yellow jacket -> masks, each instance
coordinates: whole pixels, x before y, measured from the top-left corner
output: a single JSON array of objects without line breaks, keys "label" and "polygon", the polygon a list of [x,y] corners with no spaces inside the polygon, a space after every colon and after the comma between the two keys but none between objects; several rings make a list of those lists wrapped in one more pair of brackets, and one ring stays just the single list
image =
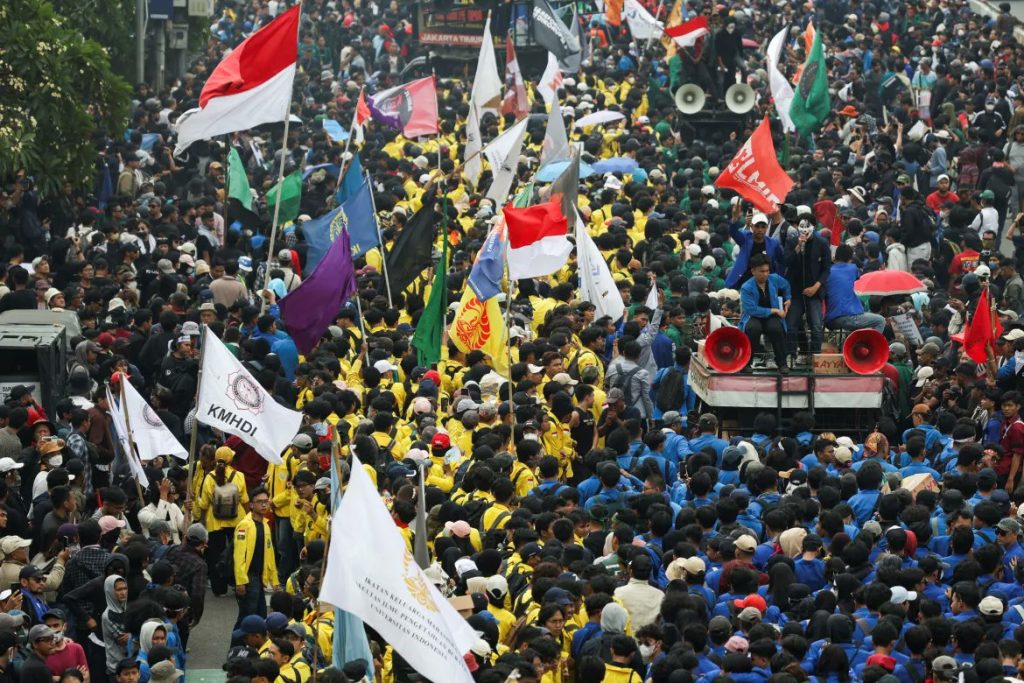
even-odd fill
[{"label": "yellow jacket", "polygon": [[605,668],[605,675],[601,683],[643,683],[643,679],[632,667],[606,663]]},{"label": "yellow jacket", "polygon": [[219,519],[213,516],[212,508],[213,494],[217,485],[214,473],[210,473],[203,479],[197,507],[200,509],[195,518],[201,518],[206,529],[210,532],[226,529],[235,529],[245,515],[245,509],[249,501],[248,493],[243,474],[227,465],[225,472],[225,483],[232,482],[239,490],[240,496],[235,518],[229,520]]},{"label": "yellow jacket", "polygon": [[[256,523],[249,512],[236,527],[234,534],[234,568],[236,585],[245,585],[249,583],[249,571],[255,550],[255,546],[257,534]],[[263,566],[261,570],[261,576],[264,584],[270,586],[278,586],[279,582],[277,573],[275,556],[270,525],[263,518],[260,522],[263,526]]]},{"label": "yellow jacket", "polygon": [[271,501],[272,509],[276,517],[281,518],[286,517],[290,519],[292,515],[292,508],[295,498],[295,493],[290,484],[291,480],[299,470],[301,461],[291,448],[280,465],[272,463],[268,465],[265,481]]},{"label": "yellow jacket", "polygon": [[530,491],[537,486],[537,480],[533,471],[525,464],[519,461],[515,461],[510,472],[510,478],[515,486],[516,496],[521,498],[529,494]]},{"label": "yellow jacket", "polygon": [[278,677],[274,683],[304,683],[311,678],[311,670],[309,664],[302,659],[301,653],[296,653],[287,664],[280,668]]},{"label": "yellow jacket", "polygon": [[492,530],[503,529],[508,523],[512,512],[506,505],[496,502],[484,511],[481,521],[482,530],[485,534]]}]

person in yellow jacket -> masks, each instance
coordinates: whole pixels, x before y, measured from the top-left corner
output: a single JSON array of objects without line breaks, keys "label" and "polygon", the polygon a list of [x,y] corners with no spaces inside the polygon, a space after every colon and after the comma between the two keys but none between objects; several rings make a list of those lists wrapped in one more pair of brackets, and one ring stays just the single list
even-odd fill
[{"label": "person in yellow jacket", "polygon": [[[197,465],[192,475],[192,499],[198,501],[202,492],[202,485],[205,479],[206,475],[212,473],[215,468],[215,454],[217,447],[213,444],[205,444],[200,449],[197,461]],[[195,521],[201,521],[202,517],[197,512],[192,516]]]},{"label": "person in yellow jacket", "polygon": [[275,555],[269,523],[266,518],[270,508],[270,500],[267,490],[262,486],[252,490],[250,513],[245,515],[235,528],[233,549],[235,590],[239,610],[236,626],[249,614],[266,615],[265,587],[277,590],[282,590],[277,572]]},{"label": "person in yellow jacket", "polygon": [[217,596],[226,595],[228,588],[228,577],[223,574],[219,562],[235,529],[244,517],[249,498],[243,474],[229,466],[234,457],[234,450],[222,445],[214,451],[214,470],[205,474],[199,489],[194,518],[202,522],[209,534],[208,548],[206,554],[212,592]]},{"label": "person in yellow jacket", "polygon": [[291,446],[285,454],[281,464],[269,463],[264,481],[271,499],[271,509],[275,517],[274,534],[275,545],[280,557],[279,572],[285,576],[290,576],[298,566],[298,549],[295,544],[291,522],[294,501],[296,496],[291,484],[292,479],[303,464],[303,460],[314,448],[314,441],[308,434],[300,433],[293,438]]},{"label": "person in yellow jacket", "polygon": [[612,637],[610,647],[612,661],[605,664],[605,673],[602,683],[643,683],[644,678],[631,666],[638,652],[638,645],[633,638],[623,634]]},{"label": "person in yellow jacket", "polygon": [[301,651],[297,652],[293,642],[283,638],[273,638],[268,649],[269,656],[279,665],[279,675],[274,683],[305,683],[311,678],[312,674],[309,664],[302,659]]}]

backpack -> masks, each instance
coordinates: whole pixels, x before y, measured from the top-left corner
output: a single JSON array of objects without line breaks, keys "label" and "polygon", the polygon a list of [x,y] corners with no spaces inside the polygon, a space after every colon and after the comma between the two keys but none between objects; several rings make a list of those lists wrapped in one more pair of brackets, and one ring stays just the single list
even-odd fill
[{"label": "backpack", "polygon": [[231,480],[227,480],[224,484],[220,485],[215,484],[212,497],[211,508],[211,513],[215,519],[224,520],[233,520],[237,515],[238,507],[240,503],[240,491],[238,486]]},{"label": "backpack", "polygon": [[631,388],[631,382],[633,378],[642,368],[639,365],[625,373],[619,373],[612,384],[612,388],[618,388],[623,391],[624,398],[624,402],[627,407],[631,407],[634,403],[634,399]]},{"label": "backpack", "polygon": [[685,389],[685,375],[683,369],[678,367],[671,367],[666,370],[660,380],[657,392],[656,407],[663,412],[677,410],[683,405]]},{"label": "backpack", "polygon": [[467,516],[466,520],[472,527],[480,529],[482,525],[482,518],[485,511],[490,505],[489,501],[473,497],[471,493],[467,498],[463,506],[466,512]]}]

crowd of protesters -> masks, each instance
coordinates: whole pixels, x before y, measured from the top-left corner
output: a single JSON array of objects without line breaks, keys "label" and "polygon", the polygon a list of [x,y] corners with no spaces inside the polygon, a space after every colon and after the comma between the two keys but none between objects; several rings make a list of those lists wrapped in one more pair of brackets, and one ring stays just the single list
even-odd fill
[{"label": "crowd of protesters", "polygon": [[[372,660],[337,660],[333,610],[318,600],[331,515],[331,448],[340,442],[344,482],[352,450],[367,466],[411,551],[416,528],[426,528],[432,581],[481,635],[465,660],[479,683],[803,683],[970,683],[1022,679],[1024,644],[1024,482],[1024,288],[1017,249],[1024,231],[1024,51],[1007,5],[988,18],[955,1],[685,4],[710,18],[711,36],[670,56],[660,41],[641,41],[580,3],[591,53],[557,91],[567,127],[587,161],[629,156],[638,169],[582,179],[578,207],[628,306],[625,320],[609,320],[579,298],[575,258],[549,278],[518,282],[512,303],[510,377],[497,374],[485,354],[447,345],[437,367],[420,367],[409,341],[425,305],[430,270],[389,300],[378,248],[357,261],[359,306],[346,304],[314,352],[300,357],[275,304],[308,276],[302,224],[331,209],[338,171],[357,153],[371,178],[385,248],[422,206],[426,187],[439,186],[437,242],[450,240],[447,286],[455,302],[498,207],[483,197],[491,172],[473,189],[461,175],[470,83],[452,66],[437,66],[440,135],[415,141],[371,120],[362,145],[333,142],[321,126],[325,117],[349,126],[358,96],[402,82],[400,71],[429,50],[417,43],[412,2],[304,1],[291,129],[283,153],[280,125],[197,144],[175,157],[173,126],[225,53],[284,9],[284,1],[219,2],[207,51],[163,92],[138,84],[127,130],[97,134],[97,177],[111,173],[112,193],[71,187],[58,197],[40,197],[25,172],[9,179],[0,196],[0,310],[73,311],[79,323],[62,400],[46,411],[33,385],[11,387],[0,420],[0,683],[172,683],[186,676],[190,638],[208,610],[238,609],[233,634],[202,636],[222,640],[229,683],[410,682],[423,680],[389,644],[370,631]],[[890,341],[884,407],[870,423],[840,434],[812,412],[762,415],[730,432],[686,381],[696,341],[725,324],[745,327],[764,371],[799,369],[826,344],[826,331],[879,330]],[[275,399],[303,413],[303,425],[278,464],[269,465],[248,443],[214,432],[194,419],[199,344],[204,327],[220,337]],[[812,137],[784,139],[769,94],[763,47],[776,30],[791,27],[781,66],[790,78],[804,62],[808,23],[824,36],[834,112]],[[783,165],[797,183],[776,214],[754,213],[712,184],[764,113],[770,116]],[[107,387],[130,381],[183,446],[198,444],[192,465],[169,456],[144,463],[150,486],[137,486],[113,436]],[[683,82],[703,85],[714,107],[738,76],[756,89],[759,104],[735,129],[694,123],[677,112],[672,94]],[[282,153],[286,170],[307,169],[298,219],[281,227],[272,246],[266,191],[276,180]],[[261,226],[228,223],[225,178],[229,144],[245,162]],[[985,364],[970,360],[959,343],[984,292],[1003,328]],[[882,269],[912,272],[928,292],[863,300],[852,289],[860,275]],[[538,170],[545,106],[530,86],[534,114],[516,173],[523,184]],[[607,108],[626,115],[620,123],[578,130],[573,120]],[[415,475],[425,467],[427,520],[417,520]],[[486,142],[514,121],[487,115],[481,127]],[[839,216],[825,227],[815,208],[833,201]],[[910,316],[918,335],[892,324],[896,314]],[[643,3],[666,19],[672,3]],[[645,306],[652,281],[659,290],[657,307]]]}]

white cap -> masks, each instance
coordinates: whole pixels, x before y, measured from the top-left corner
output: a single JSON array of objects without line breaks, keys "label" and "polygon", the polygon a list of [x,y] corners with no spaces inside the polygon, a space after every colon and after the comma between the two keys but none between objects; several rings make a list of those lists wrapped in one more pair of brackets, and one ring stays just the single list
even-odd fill
[{"label": "white cap", "polygon": [[922,387],[934,374],[934,369],[929,366],[922,366],[915,372],[915,387]]},{"label": "white cap", "polygon": [[985,277],[991,277],[991,271],[989,267],[985,265],[978,265],[973,272],[976,276],[980,278]]},{"label": "white cap", "polygon": [[0,458],[0,473],[5,473],[14,470],[20,469],[24,467],[24,463],[19,463],[9,457]]},{"label": "white cap", "polygon": [[769,220],[765,214],[758,212],[759,213],[754,213],[751,220],[751,224],[754,225],[761,223],[768,224]]},{"label": "white cap", "polygon": [[708,255],[703,258],[701,262],[702,268],[710,269],[716,267],[717,263],[714,257],[710,255]]},{"label": "white cap", "polygon": [[706,185],[701,188],[701,194],[707,196],[713,196],[715,193],[715,189],[713,185]]},{"label": "white cap", "polygon": [[917,593],[913,591],[909,591],[905,588],[901,586],[896,586],[891,588],[891,596],[889,602],[896,605],[915,601],[918,597]]},{"label": "white cap", "polygon": [[386,359],[382,359],[375,362],[373,366],[378,372],[382,373],[391,372],[399,369],[393,364]]},{"label": "white cap", "polygon": [[688,253],[693,256],[699,256],[701,253],[701,247],[697,244],[690,244],[687,248]]}]

